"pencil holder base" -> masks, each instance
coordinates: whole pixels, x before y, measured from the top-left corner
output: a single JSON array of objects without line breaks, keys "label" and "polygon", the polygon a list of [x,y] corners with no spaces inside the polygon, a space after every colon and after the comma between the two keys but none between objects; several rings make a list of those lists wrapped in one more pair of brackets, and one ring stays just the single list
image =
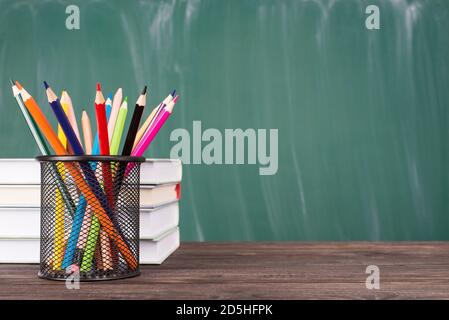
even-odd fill
[{"label": "pencil holder base", "polygon": [[[139,271],[141,270],[125,274],[116,273],[110,274],[102,274],[104,275],[96,274],[90,274],[80,273],[79,277],[79,281],[82,282],[105,281],[112,280],[116,280],[130,278],[138,276],[142,273]],[[69,278],[69,274],[56,274],[52,276],[47,273],[38,272],[38,277],[44,279],[48,280],[61,281],[65,281]]]}]

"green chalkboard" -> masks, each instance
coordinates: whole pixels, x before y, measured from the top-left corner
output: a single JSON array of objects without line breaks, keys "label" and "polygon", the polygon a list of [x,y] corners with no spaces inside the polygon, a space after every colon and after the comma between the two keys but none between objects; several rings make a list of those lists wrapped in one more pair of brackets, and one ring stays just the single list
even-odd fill
[{"label": "green chalkboard", "polygon": [[[146,156],[151,157],[168,157],[176,141],[170,141],[170,134],[176,129],[186,128],[193,146],[193,121],[201,121],[202,133],[209,128],[217,129],[224,139],[225,129],[278,129],[278,169],[275,175],[260,175],[258,164],[212,164],[185,164],[184,169],[180,224],[183,240],[449,240],[449,1],[327,0],[256,0],[234,1],[204,0],[178,1],[2,1],[0,5],[0,157],[33,157],[39,153],[14,102],[9,84],[9,77],[19,79],[36,98],[55,125],[55,120],[45,100],[41,80],[47,80],[57,92],[67,89],[71,95],[79,118],[83,107],[93,112],[95,82],[101,81],[105,94],[121,86],[133,102],[144,84],[149,84],[149,105],[154,106],[175,87],[182,96],[172,117],[162,130]],[[80,30],[66,29],[67,5],[77,5],[80,10]],[[379,7],[380,29],[368,30],[365,25],[367,5]]]}]

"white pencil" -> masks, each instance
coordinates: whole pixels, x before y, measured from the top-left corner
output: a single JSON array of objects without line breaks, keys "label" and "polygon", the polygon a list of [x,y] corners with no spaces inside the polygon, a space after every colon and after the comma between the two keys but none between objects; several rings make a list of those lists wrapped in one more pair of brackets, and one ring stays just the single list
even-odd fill
[{"label": "white pencil", "polygon": [[122,88],[119,88],[114,95],[112,104],[111,113],[108,122],[108,135],[109,143],[111,143],[114,130],[116,122],[120,107],[122,103],[123,94],[122,93]]}]

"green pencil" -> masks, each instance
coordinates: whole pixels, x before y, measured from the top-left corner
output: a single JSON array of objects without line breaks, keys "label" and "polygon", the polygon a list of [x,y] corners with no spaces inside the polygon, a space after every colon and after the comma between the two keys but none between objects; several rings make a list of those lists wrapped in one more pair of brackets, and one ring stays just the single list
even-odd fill
[{"label": "green pencil", "polygon": [[117,155],[118,153],[121,139],[126,118],[127,112],[127,97],[125,97],[125,98],[119,110],[119,111],[111,141],[110,154],[113,155]]},{"label": "green pencil", "polygon": [[49,155],[50,151],[44,140],[44,139],[41,133],[37,128],[36,124],[33,118],[29,115],[28,111],[24,105],[22,98],[20,94],[19,90],[12,79],[10,81],[12,86],[13,94],[20,109],[28,125],[29,130],[30,130],[39,148],[42,155]]},{"label": "green pencil", "polygon": [[[46,143],[42,134],[38,128],[37,130],[37,124],[31,116],[25,106],[22,98],[18,89],[13,80],[10,80],[11,82],[13,93],[17,103],[27,123],[28,127],[32,134],[39,148],[42,155],[49,155],[50,151]],[[76,207],[72,198],[66,186],[63,181],[55,164],[52,163],[53,168],[56,178],[56,182],[59,190],[60,190],[63,197],[64,201],[68,208],[70,214],[73,216]]]}]

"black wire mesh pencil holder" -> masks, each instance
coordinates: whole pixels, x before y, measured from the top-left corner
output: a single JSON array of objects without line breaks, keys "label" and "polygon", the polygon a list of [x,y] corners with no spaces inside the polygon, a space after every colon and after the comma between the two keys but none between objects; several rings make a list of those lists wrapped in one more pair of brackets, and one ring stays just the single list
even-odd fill
[{"label": "black wire mesh pencil holder", "polygon": [[45,279],[60,280],[79,277],[79,281],[111,280],[131,277],[140,274],[139,261],[140,163],[144,161],[144,157],[118,156],[40,156],[36,158],[41,163],[41,220],[40,265],[38,276]]}]

